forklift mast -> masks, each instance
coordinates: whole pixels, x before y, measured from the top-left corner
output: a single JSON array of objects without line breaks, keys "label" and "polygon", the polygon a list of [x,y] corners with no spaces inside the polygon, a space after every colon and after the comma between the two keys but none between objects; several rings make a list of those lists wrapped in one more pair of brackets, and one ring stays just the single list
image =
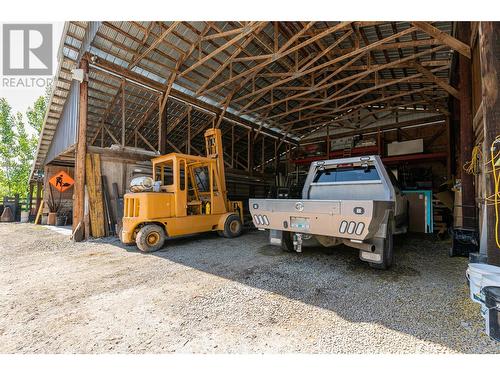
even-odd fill
[{"label": "forklift mast", "polygon": [[222,142],[221,130],[217,128],[209,128],[205,133],[205,141],[207,157],[209,158],[213,158],[217,160],[217,171],[220,179],[222,194],[225,203],[227,200],[227,191],[226,184]]}]

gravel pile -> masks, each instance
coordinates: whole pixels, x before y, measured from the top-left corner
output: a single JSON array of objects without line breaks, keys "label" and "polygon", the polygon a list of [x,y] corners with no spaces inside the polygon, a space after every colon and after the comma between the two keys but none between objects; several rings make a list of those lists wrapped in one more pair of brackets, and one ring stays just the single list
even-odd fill
[{"label": "gravel pile", "polygon": [[430,237],[406,235],[395,240],[395,265],[390,271],[377,271],[360,261],[355,250],[343,247],[330,249],[308,248],[301,254],[289,254],[267,245],[265,232],[250,232],[237,239],[224,239],[212,234],[169,240],[165,249],[154,254],[144,255],[111,239],[74,244],[66,237],[48,229],[26,224],[0,224],[0,353],[142,353],[146,352],[245,353],[500,353],[500,345],[486,337],[478,305],[470,302],[464,275],[467,264],[466,258],[449,258],[447,254],[448,242],[435,242]]}]

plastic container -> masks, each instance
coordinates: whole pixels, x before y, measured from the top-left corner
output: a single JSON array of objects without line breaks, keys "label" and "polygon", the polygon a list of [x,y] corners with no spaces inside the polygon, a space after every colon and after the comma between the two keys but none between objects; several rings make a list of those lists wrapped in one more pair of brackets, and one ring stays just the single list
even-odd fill
[{"label": "plastic container", "polygon": [[476,252],[474,252],[469,254],[469,263],[487,263],[487,255]]},{"label": "plastic container", "polygon": [[485,330],[488,335],[493,339],[500,342],[500,287],[494,286],[488,286],[484,288],[486,312],[485,317]]},{"label": "plastic container", "polygon": [[21,223],[27,223],[29,220],[29,212],[27,211],[21,211],[21,215],[20,220]]},{"label": "plastic container", "polygon": [[496,274],[500,274],[500,267],[495,266],[487,264],[479,263],[469,263],[469,266],[466,272],[467,279],[469,280],[470,297],[472,301],[478,303],[482,303],[480,293],[482,277],[486,275]]}]

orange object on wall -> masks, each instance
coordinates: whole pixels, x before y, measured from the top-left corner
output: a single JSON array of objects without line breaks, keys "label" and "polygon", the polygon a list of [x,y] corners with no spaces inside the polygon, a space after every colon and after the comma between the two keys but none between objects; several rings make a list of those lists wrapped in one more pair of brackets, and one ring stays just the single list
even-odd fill
[{"label": "orange object on wall", "polygon": [[75,181],[66,172],[62,171],[61,171],[57,173],[49,180],[49,183],[62,193],[63,192],[72,187]]}]

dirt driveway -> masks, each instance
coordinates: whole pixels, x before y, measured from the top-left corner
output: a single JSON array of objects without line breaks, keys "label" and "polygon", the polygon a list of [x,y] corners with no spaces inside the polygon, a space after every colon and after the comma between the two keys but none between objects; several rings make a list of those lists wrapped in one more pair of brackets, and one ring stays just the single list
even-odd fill
[{"label": "dirt driveway", "polygon": [[464,274],[467,264],[466,258],[447,258],[447,243],[438,243],[425,237],[407,236],[396,241],[396,266],[389,271],[375,271],[359,260],[356,252],[346,248],[330,249],[307,249],[301,254],[287,254],[266,245],[266,235],[261,232],[250,232],[237,239],[223,239],[213,234],[170,240],[164,250],[150,255],[139,254],[133,247],[122,247],[115,239],[74,244],[65,236],[43,227],[26,224],[0,224],[0,353],[141,353],[150,352],[243,353],[310,352],[333,353],[500,353],[500,346],[482,333],[483,324],[478,305],[468,301]]}]

